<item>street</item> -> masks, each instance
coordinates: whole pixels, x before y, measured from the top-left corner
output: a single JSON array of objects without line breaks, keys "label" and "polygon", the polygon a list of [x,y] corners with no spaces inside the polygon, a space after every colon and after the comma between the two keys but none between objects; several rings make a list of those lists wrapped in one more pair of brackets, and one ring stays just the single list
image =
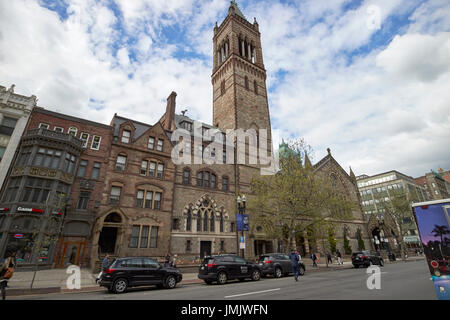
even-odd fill
[{"label": "street", "polygon": [[152,287],[131,289],[125,294],[111,294],[106,291],[87,293],[52,294],[16,297],[11,297],[7,300],[223,300],[227,301],[238,300],[302,300],[306,299],[321,300],[437,300],[436,295],[425,260],[388,264],[381,268],[381,289],[369,290],[367,286],[369,275],[366,268],[352,269],[311,273],[306,272],[305,276],[299,278],[299,282],[295,282],[292,276],[278,279],[264,278],[257,282],[249,281],[242,282],[232,281],[225,285],[208,285],[201,283],[181,286],[171,290],[156,289]]}]

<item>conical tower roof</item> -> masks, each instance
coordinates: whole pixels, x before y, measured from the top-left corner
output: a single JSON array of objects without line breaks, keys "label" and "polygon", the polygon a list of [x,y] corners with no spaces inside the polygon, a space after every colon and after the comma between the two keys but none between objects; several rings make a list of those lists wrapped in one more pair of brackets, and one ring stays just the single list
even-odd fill
[{"label": "conical tower roof", "polygon": [[246,20],[247,20],[239,8],[237,4],[234,0],[231,0],[230,7],[229,11],[233,10],[235,14],[236,14]]}]

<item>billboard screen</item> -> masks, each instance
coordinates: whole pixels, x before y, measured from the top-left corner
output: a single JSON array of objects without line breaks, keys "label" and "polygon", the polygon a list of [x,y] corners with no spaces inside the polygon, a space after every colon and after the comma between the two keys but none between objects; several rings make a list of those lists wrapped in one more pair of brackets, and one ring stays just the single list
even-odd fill
[{"label": "billboard screen", "polygon": [[439,299],[450,299],[450,272],[449,268],[450,248],[450,199],[440,201],[435,201],[416,204],[413,206],[421,240],[426,258],[428,267],[436,288],[437,294]]}]

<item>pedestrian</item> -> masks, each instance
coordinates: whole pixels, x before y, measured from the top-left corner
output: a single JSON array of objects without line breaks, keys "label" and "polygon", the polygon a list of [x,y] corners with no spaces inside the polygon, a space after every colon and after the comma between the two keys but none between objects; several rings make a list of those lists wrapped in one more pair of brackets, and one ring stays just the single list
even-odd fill
[{"label": "pedestrian", "polygon": [[339,250],[337,250],[336,252],[337,260],[338,258],[338,263],[339,265],[343,265],[342,258],[342,256]]},{"label": "pedestrian", "polygon": [[316,262],[317,258],[317,257],[314,252],[311,254],[311,258],[313,263],[313,267],[318,267]]},{"label": "pedestrian", "polygon": [[6,300],[6,290],[9,279],[13,276],[15,268],[16,268],[16,260],[17,252],[15,251],[11,251],[6,254],[6,258],[0,269],[0,287],[2,296],[2,300]]},{"label": "pedestrian", "polygon": [[299,260],[300,260],[299,256],[293,248],[289,256],[293,270],[294,276],[295,281],[298,281],[299,271]]},{"label": "pedestrian", "polygon": [[333,264],[331,263],[333,263],[332,259],[331,254],[329,251],[327,254],[327,263]]},{"label": "pedestrian", "polygon": [[164,265],[165,267],[169,267],[170,265],[170,259],[171,257],[168,251],[165,257],[165,261]]},{"label": "pedestrian", "polygon": [[106,254],[102,262],[102,271],[108,270],[107,269],[109,266],[109,254]]},{"label": "pedestrian", "polygon": [[177,255],[174,255],[173,259],[171,263],[171,267],[176,268],[177,262]]}]

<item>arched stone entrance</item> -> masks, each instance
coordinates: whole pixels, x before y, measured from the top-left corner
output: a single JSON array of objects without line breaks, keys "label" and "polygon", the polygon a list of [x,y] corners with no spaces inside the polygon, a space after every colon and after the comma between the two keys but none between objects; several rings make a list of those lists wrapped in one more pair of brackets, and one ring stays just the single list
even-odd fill
[{"label": "arched stone entrance", "polygon": [[121,229],[122,225],[122,217],[118,213],[114,212],[109,214],[105,217],[98,241],[98,250],[100,255],[105,254],[116,255],[116,247],[119,229]]}]

